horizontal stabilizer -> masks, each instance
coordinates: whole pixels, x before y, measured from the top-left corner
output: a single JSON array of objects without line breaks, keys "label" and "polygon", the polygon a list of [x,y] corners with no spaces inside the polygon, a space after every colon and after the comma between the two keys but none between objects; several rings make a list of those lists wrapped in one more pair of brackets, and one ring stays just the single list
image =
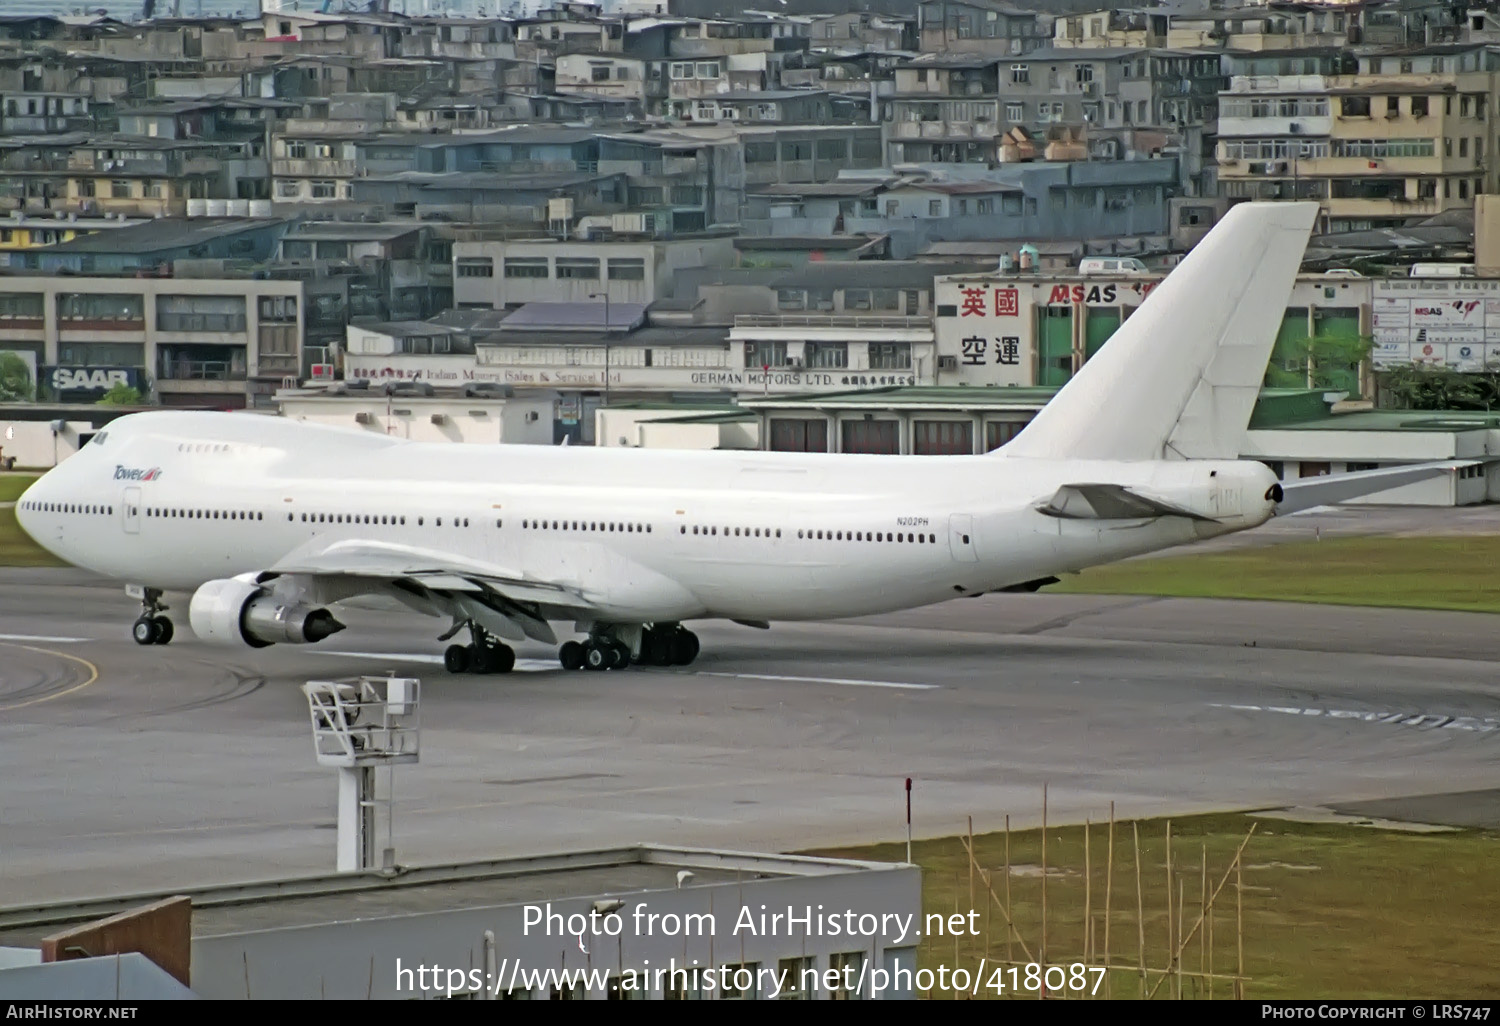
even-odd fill
[{"label": "horizontal stabilizer", "polygon": [[1318,506],[1338,503],[1389,489],[1430,479],[1468,467],[1479,465],[1485,461],[1442,461],[1307,478],[1281,483],[1282,498],[1276,508],[1276,515],[1286,515],[1299,512]]},{"label": "horizontal stabilizer", "polygon": [[1061,486],[1049,501],[1037,507],[1042,514],[1067,519],[1135,519],[1174,516],[1198,520],[1213,520],[1211,518],[1165,501],[1147,496],[1120,485],[1112,484],[1071,484]]}]

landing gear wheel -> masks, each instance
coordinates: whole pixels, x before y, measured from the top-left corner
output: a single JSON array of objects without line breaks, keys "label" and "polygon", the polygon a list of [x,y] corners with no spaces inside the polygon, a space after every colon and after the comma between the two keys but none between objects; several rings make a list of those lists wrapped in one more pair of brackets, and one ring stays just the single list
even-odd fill
[{"label": "landing gear wheel", "polygon": [[565,670],[573,671],[581,669],[585,666],[585,647],[578,642],[571,640],[562,644],[559,649],[559,661]]},{"label": "landing gear wheel", "polygon": [[609,669],[614,665],[615,654],[612,648],[594,643],[589,643],[584,650],[584,667],[592,671],[601,671]]},{"label": "landing gear wheel", "polygon": [[143,646],[155,644],[158,633],[156,622],[151,618],[143,616],[135,621],[132,627],[132,636],[136,643]]},{"label": "landing gear wheel", "polygon": [[174,635],[173,621],[165,617],[155,617],[152,621],[155,632],[153,643],[157,645],[165,645],[171,642]]},{"label": "landing gear wheel", "polygon": [[502,643],[496,643],[490,650],[490,657],[492,661],[491,673],[508,673],[512,671],[515,665],[516,659],[515,651],[509,646]]},{"label": "landing gear wheel", "polygon": [[700,650],[699,640],[693,632],[680,628],[673,636],[671,641],[672,657],[672,664],[680,666],[690,665],[696,658]]},{"label": "landing gear wheel", "polygon": [[468,647],[459,645],[451,645],[444,652],[444,666],[450,673],[459,674],[467,672],[470,667],[470,653]]},{"label": "landing gear wheel", "polygon": [[495,660],[492,649],[488,645],[476,644],[468,647],[468,667],[471,672],[477,674],[486,674],[495,672]]},{"label": "landing gear wheel", "polygon": [[622,669],[627,668],[631,663],[632,659],[630,647],[621,642],[614,642],[612,646],[614,653],[613,669]]},{"label": "landing gear wheel", "polygon": [[642,643],[642,662],[647,665],[656,666],[668,666],[672,664],[672,650],[669,632],[654,628],[646,633]]}]

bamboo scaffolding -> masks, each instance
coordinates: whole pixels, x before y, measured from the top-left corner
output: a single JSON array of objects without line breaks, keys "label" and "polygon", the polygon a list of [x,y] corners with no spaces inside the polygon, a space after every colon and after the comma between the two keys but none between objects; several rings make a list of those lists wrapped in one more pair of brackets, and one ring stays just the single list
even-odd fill
[{"label": "bamboo scaffolding", "polygon": [[[1238,847],[1230,865],[1209,900],[1209,906],[1212,907],[1222,889],[1227,883],[1230,875],[1237,872],[1240,866],[1244,850],[1253,836],[1258,825],[1253,823],[1245,838]],[[1179,961],[1183,949],[1191,940],[1203,923],[1201,916],[1191,929],[1179,939],[1179,946],[1169,961],[1169,967]]]},{"label": "bamboo scaffolding", "polygon": [[[1114,870],[1114,845],[1115,803],[1111,800],[1107,852],[1107,867],[1103,941],[1104,959],[1107,963],[1112,957],[1110,945],[1110,925],[1112,906],[1112,890]],[[1105,998],[1110,997],[1111,981],[1108,972],[1105,978]]]},{"label": "bamboo scaffolding", "polygon": [[1147,983],[1145,956],[1145,929],[1144,922],[1142,872],[1138,825],[1133,822],[1134,850],[1134,857],[1136,881],[1138,937],[1138,967],[1141,979],[1141,997],[1145,999]]}]

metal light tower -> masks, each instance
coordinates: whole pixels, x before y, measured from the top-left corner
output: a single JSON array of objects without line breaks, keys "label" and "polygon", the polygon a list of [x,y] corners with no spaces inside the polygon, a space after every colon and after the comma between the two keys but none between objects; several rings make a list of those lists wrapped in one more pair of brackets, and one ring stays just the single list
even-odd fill
[{"label": "metal light tower", "polygon": [[[420,736],[419,679],[365,676],[334,681],[310,681],[301,688],[308,699],[317,763],[339,769],[337,868],[341,873],[394,865],[391,814],[393,795],[392,772],[395,765],[418,762]],[[377,840],[383,836],[386,843],[377,861]]]}]

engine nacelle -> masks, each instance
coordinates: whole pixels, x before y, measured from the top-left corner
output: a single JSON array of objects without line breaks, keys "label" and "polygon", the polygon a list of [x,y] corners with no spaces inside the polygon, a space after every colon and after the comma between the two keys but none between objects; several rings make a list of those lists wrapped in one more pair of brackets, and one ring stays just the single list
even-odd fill
[{"label": "engine nacelle", "polygon": [[252,580],[235,578],[209,581],[196,590],[190,604],[189,617],[193,631],[201,639],[214,644],[243,645],[259,648],[275,643],[310,643],[319,641],[345,628],[328,610],[294,602],[284,602]]}]

